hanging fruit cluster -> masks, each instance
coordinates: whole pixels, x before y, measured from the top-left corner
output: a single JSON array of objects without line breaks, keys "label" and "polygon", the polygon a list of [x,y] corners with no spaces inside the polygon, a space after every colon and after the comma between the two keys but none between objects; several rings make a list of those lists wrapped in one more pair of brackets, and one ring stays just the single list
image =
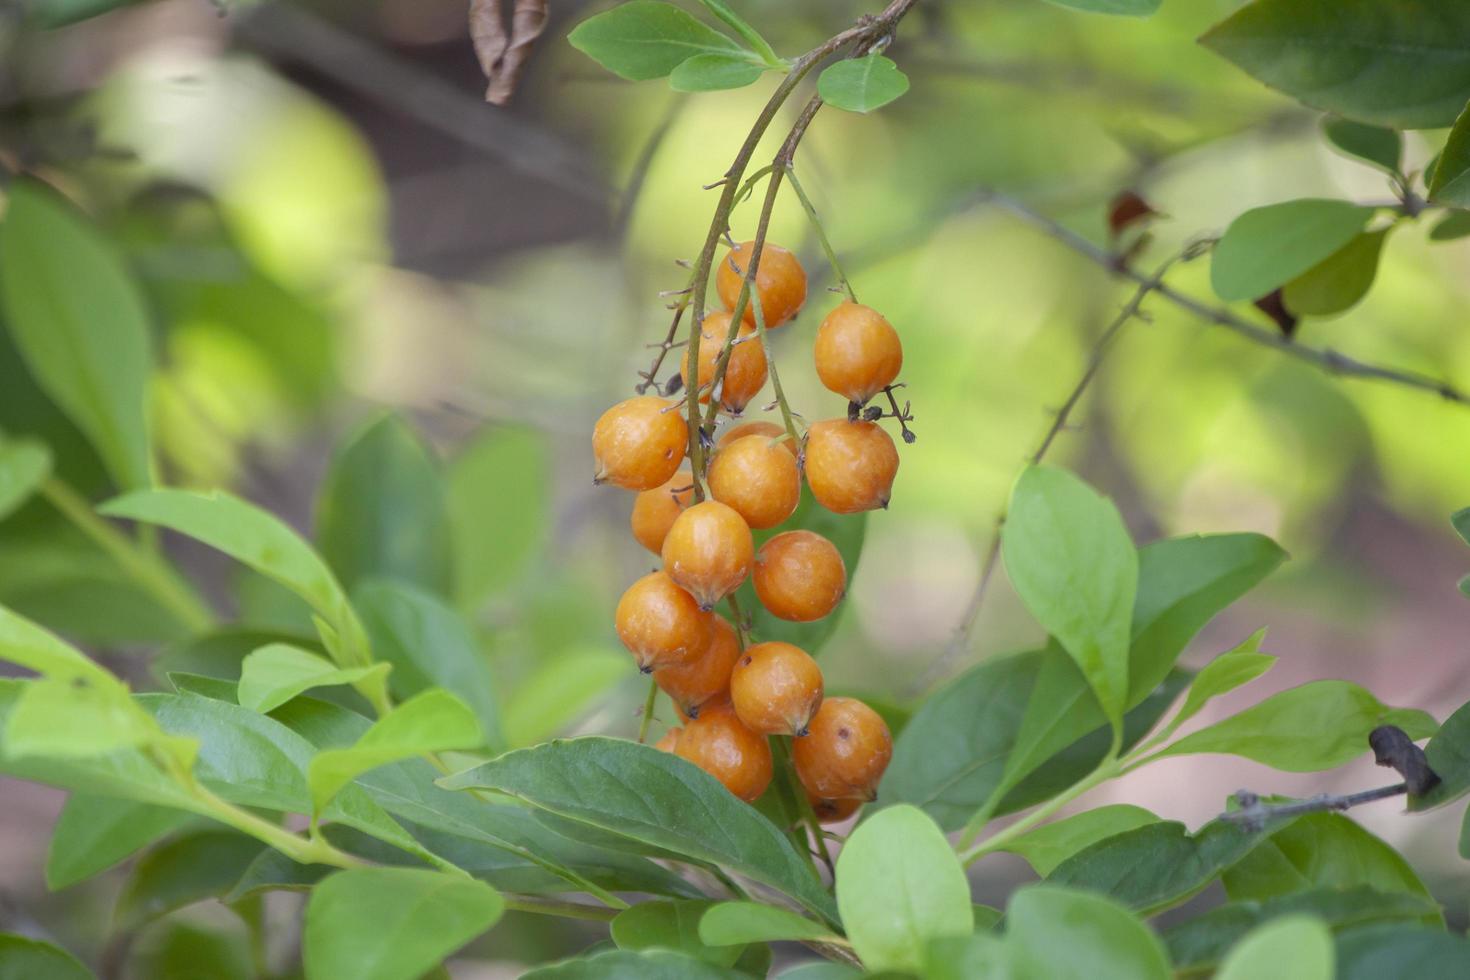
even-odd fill
[{"label": "hanging fruit cluster", "polygon": [[[812,423],[801,436],[784,401],[785,426],[758,420],[731,425],[718,440],[700,443],[712,451],[701,474],[681,467],[691,440],[708,438],[703,420],[685,418],[683,404],[650,394],[631,398],[604,412],[594,430],[595,481],[637,491],[630,522],[634,539],[662,559],[663,567],[633,582],[617,604],[615,629],[641,668],[671,700],[684,724],[669,729],[656,745],[704,768],[737,796],[752,803],[766,791],[776,768],[770,738],[791,739],[788,757],[818,820],[829,822],[845,819],[872,798],[893,751],[889,730],[879,714],[857,699],[825,696],[822,671],[808,652],[786,642],[751,642],[733,594],[748,577],[764,609],[783,621],[810,622],[831,615],[847,591],[847,569],[835,544],[808,529],[779,532],[756,550],[751,531],[777,528],[791,517],[800,502],[803,475],[815,502],[838,515],[887,507],[899,463],[896,445],[879,423],[884,410],[864,407],[880,392],[888,396],[907,442],[914,439],[891,394],[903,362],[899,335],[881,314],[848,298],[828,314],[818,330],[814,351],[816,371],[824,386],[848,400],[847,416]],[[733,247],[718,265],[714,286],[726,309],[704,316],[697,352],[685,351],[681,378],[696,387],[699,404],[715,399],[720,413],[738,417],[767,383],[769,368],[764,332],[790,321],[807,301],[807,275],[792,252],[767,242],[760,250],[753,278],[745,270],[755,248],[749,242]],[[713,611],[728,599],[735,623]]]}]

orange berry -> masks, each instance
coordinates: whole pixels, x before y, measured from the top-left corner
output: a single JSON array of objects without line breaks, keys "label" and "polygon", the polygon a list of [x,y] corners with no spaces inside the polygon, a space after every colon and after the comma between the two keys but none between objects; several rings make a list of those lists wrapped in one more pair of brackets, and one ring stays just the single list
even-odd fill
[{"label": "orange berry", "polygon": [[773,775],[772,755],[766,739],[745,727],[730,706],[716,703],[709,705],[683,729],[675,749],[676,754],[700,767],[720,781],[734,795],[748,802],[754,802],[764,793]]},{"label": "orange berry", "polygon": [[876,796],[876,788],[892,756],[892,739],[887,725],[877,713],[859,700],[843,697],[827,698],[810,721],[808,736],[792,741],[793,763],[798,776],[809,793],[819,798],[833,800],[855,799],[872,801]]},{"label": "orange berry", "polygon": [[677,726],[668,729],[662,737],[656,742],[654,747],[660,751],[670,753],[674,753],[683,729]]},{"label": "orange berry", "polygon": [[[807,290],[806,275],[797,257],[786,249],[766,241],[763,246],[756,273],[755,293],[748,302],[743,316],[744,322],[753,326],[756,322],[754,312],[755,297],[759,296],[765,327],[777,327],[795,315],[805,302]],[[726,308],[733,311],[737,302],[754,242],[744,242],[732,249],[719,261],[716,276],[717,291]]]},{"label": "orange berry", "polygon": [[689,433],[685,419],[672,407],[674,403],[651,394],[628,399],[608,409],[597,421],[593,435],[593,450],[596,467],[594,482],[600,484],[606,482],[631,490],[648,490],[659,486],[673,477],[684,457]]},{"label": "orange berry", "polygon": [[830,614],[844,596],[846,589],[846,570],[841,554],[829,540],[809,530],[794,530],[775,535],[758,550],[752,570],[752,579],[757,596],[765,608],[780,619],[808,623]]},{"label": "orange berry", "polygon": [[845,300],[825,317],[818,330],[814,349],[816,370],[824,386],[852,402],[863,404],[896,379],[902,367],[902,346],[897,333],[884,317],[869,307]]},{"label": "orange berry", "polygon": [[668,481],[657,488],[640,492],[635,499],[630,520],[632,534],[641,545],[655,554],[660,554],[664,537],[679,514],[691,504],[693,499],[693,481],[689,470],[681,470]]},{"label": "orange berry", "polygon": [[615,627],[620,639],[634,656],[641,670],[646,673],[660,667],[674,666],[698,659],[708,650],[713,634],[713,616],[699,608],[695,599],[661,570],[642,577],[630,586],[620,599],[615,612]]},{"label": "orange berry", "polygon": [[[768,367],[764,351],[752,327],[742,324],[737,342],[733,347],[720,387],[720,407],[731,414],[739,414],[759,392],[766,382]],[[707,315],[702,325],[699,352],[698,384],[701,388],[700,402],[707,404],[712,394],[706,387],[712,382],[717,370],[717,361],[727,337],[731,313],[720,311]],[[682,364],[682,374],[687,384],[692,379],[688,351],[686,347]]]},{"label": "orange berry", "polygon": [[778,444],[773,444],[767,436],[757,434],[723,445],[715,454],[708,469],[708,486],[714,499],[730,506],[754,529],[771,528],[785,521],[795,510],[800,501],[800,476],[795,458]]},{"label": "orange berry", "polygon": [[777,444],[783,446],[794,456],[799,455],[799,444],[789,437],[784,427],[775,423],[764,421],[750,421],[733,426],[724,433],[719,440],[719,446],[724,446],[748,435],[761,435],[770,440],[779,440]]},{"label": "orange berry", "polygon": [[748,575],[753,559],[753,541],[749,527],[739,513],[725,504],[711,499],[690,507],[678,516],[665,538],[661,551],[665,570],[673,582],[693,595],[700,609],[710,610],[718,601],[736,590]]},{"label": "orange berry", "polygon": [[848,799],[834,800],[815,797],[808,793],[808,800],[819,822],[823,824],[832,824],[839,823],[849,818],[863,805],[864,801],[857,799]]},{"label": "orange berry", "polygon": [[816,423],[810,427],[803,450],[804,467],[808,484],[815,499],[831,512],[845,514],[887,507],[899,463],[899,456],[891,437],[875,422],[832,419]]},{"label": "orange berry", "polygon": [[809,722],[823,700],[823,678],[820,668],[806,652],[789,643],[773,641],[752,645],[737,661],[729,681],[731,700],[737,715],[748,728],[760,734],[805,736]]},{"label": "orange berry", "polygon": [[684,664],[659,668],[653,672],[654,679],[662,690],[670,697],[682,717],[686,719],[697,717],[702,706],[725,695],[729,689],[731,673],[740,654],[740,643],[735,629],[724,617],[714,616],[713,631],[709,647],[702,656]]}]

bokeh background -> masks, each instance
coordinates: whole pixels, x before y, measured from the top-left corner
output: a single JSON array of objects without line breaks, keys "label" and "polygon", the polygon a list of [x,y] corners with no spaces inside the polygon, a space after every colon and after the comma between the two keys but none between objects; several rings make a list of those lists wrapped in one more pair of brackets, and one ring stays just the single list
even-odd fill
[{"label": "bokeh background", "polygon": [[[588,432],[600,411],[629,393],[669,320],[658,291],[679,287],[706,230],[720,177],[774,83],[696,97],[616,80],[565,44],[567,29],[603,5],[551,0],[552,20],[511,106],[486,106],[462,0],[366,0],[260,4],[154,0],[53,32],[27,30],[15,4],[0,4],[0,162],[50,181],[94,215],[142,280],[152,309],[160,365],[151,406],[164,477],[177,485],[231,487],[310,531],[318,484],[336,446],[386,410],[408,419],[444,462],[454,508],[477,528],[458,561],[462,596],[501,681],[508,736],[519,744],[570,731],[632,732],[644,688],[610,628],[616,596],[654,562],[626,534],[630,495],[591,486]],[[1148,22],[1087,16],[1034,0],[928,1],[906,21],[890,53],[913,79],[910,93],[871,117],[823,111],[796,163],[859,295],[901,330],[916,427],[889,512],[874,515],[842,623],[821,657],[830,688],[903,705],[931,679],[971,601],[997,513],[1019,468],[1081,372],[1093,341],[1132,290],[983,199],[995,186],[1102,243],[1108,199],[1132,188],[1164,214],[1138,263],[1146,269],[1250,207],[1299,196],[1387,199],[1386,178],[1326,146],[1317,114],[1263,88],[1193,41],[1236,2],[1171,0]],[[1470,410],[1419,392],[1333,377],[1203,323],[1155,297],[1124,334],[1052,454],[1117,499],[1138,541],[1189,531],[1257,530],[1276,537],[1293,560],[1203,633],[1186,659],[1197,664],[1266,625],[1275,672],[1207,710],[1207,722],[1279,688],[1328,675],[1358,680],[1387,701],[1446,715],[1470,696],[1469,606],[1455,584],[1470,562],[1447,517],[1470,502]],[[34,508],[0,524],[0,601],[82,640],[126,634],[96,651],[140,687],[155,685],[178,628],[84,540]],[[1304,322],[1297,340],[1470,384],[1470,244],[1428,242],[1426,220],[1394,230],[1368,300],[1341,317]],[[41,866],[62,793],[0,779],[0,928],[45,933],[97,958],[121,874],[49,895]],[[1323,777],[1288,775],[1222,756],[1168,759],[1094,794],[1198,825],[1238,787],[1293,794],[1366,788],[1389,780],[1365,760]],[[833,282],[800,209],[788,194],[778,206],[771,237],[802,254],[813,280],[807,311],[773,339],[792,405],[812,421],[843,411],[811,371],[810,344]],[[1470,880],[1455,850],[1459,811],[1410,818],[1384,802],[1355,815],[1402,850],[1463,926]],[[0,427],[47,436],[72,484],[98,499],[109,491],[95,459],[39,392],[0,330]],[[597,934],[511,916],[456,963],[455,976],[514,976],[519,963],[573,949]],[[805,50],[867,10],[848,0],[743,0],[739,7],[787,56]],[[169,542],[212,599],[253,625],[294,626],[300,610],[210,553]],[[938,669],[939,676],[1036,641],[1039,634],[1000,575],[970,636]],[[155,976],[188,976],[189,949],[235,942],[227,917],[203,907],[154,927]],[[1028,871],[1004,855],[975,868],[976,900],[993,901]],[[1208,258],[1176,266],[1170,281],[1208,299]],[[1410,134],[1407,167],[1422,168],[1443,135]],[[755,205],[735,212],[737,238],[754,229]]]}]

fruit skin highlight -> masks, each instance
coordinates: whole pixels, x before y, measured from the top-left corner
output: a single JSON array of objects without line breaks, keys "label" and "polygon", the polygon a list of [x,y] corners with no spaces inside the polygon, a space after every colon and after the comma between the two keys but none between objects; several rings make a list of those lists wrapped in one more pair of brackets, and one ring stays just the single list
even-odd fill
[{"label": "fruit skin highlight", "polygon": [[[769,329],[781,326],[797,314],[804,304],[807,294],[807,276],[797,257],[787,249],[768,241],[763,244],[752,295],[743,314],[743,321],[753,327],[756,323],[754,307],[758,295],[765,327]],[[716,290],[727,310],[734,311],[743,282],[754,243],[747,241],[732,248],[718,263],[716,274]]]},{"label": "fruit skin highlight", "polygon": [[712,497],[737,511],[752,529],[763,529],[774,527],[789,518],[800,502],[800,475],[795,458],[779,444],[773,444],[767,436],[756,434],[720,446],[709,466],[708,483]]},{"label": "fruit skin highlight", "polygon": [[734,795],[747,802],[754,802],[764,793],[773,776],[773,757],[766,738],[752,732],[742,724],[732,708],[726,704],[716,703],[708,706],[683,728],[674,750],[676,754],[700,767],[720,781]]},{"label": "fruit skin highlight", "polygon": [[806,735],[809,722],[822,703],[824,690],[822,673],[815,661],[804,651],[788,642],[772,641],[752,645],[737,660],[729,681],[731,701],[737,715],[746,726],[758,734],[795,736],[799,739]]},{"label": "fruit skin highlight", "polygon": [[605,411],[595,425],[592,442],[595,466],[594,484],[610,483],[626,489],[641,491],[656,488],[673,477],[684,457],[689,433],[685,420],[668,400],[650,395],[641,395],[621,402]]},{"label": "fruit skin highlight", "polygon": [[687,509],[675,520],[663,542],[662,553],[664,570],[675,584],[693,595],[700,609],[708,611],[719,601],[737,589],[748,575],[754,556],[753,540],[749,527],[735,510],[718,501],[706,500]]},{"label": "fruit skin highlight", "polygon": [[827,539],[809,530],[793,530],[773,536],[758,550],[752,570],[752,580],[757,595],[763,606],[777,618],[798,622],[811,622],[829,615],[845,596],[847,581],[845,565],[838,549]]},{"label": "fruit skin highlight", "polygon": [[693,479],[689,470],[681,470],[658,488],[639,492],[635,500],[630,519],[631,530],[634,537],[643,547],[655,554],[660,554],[663,542],[669,529],[677,518],[693,501]]},{"label": "fruit skin highlight", "polygon": [[887,507],[899,465],[899,455],[891,437],[876,423],[862,420],[830,419],[813,424],[809,429],[803,451],[804,469],[808,485],[818,503],[835,513],[848,514]]},{"label": "fruit skin highlight", "polygon": [[704,655],[711,642],[714,626],[712,614],[700,609],[695,599],[661,570],[637,579],[620,598],[615,614],[615,628],[621,640],[634,657],[641,671],[647,673],[661,667],[671,667],[689,663]]},{"label": "fruit skin highlight", "polygon": [[854,403],[863,404],[896,380],[902,368],[903,358],[901,342],[895,329],[881,314],[869,307],[850,301],[844,301],[828,314],[818,329],[814,349],[815,369],[824,386]]},{"label": "fruit skin highlight", "polygon": [[888,727],[879,715],[861,701],[843,696],[825,699],[810,722],[808,736],[792,741],[792,756],[797,775],[808,792],[819,798],[833,800],[853,799],[871,801],[875,799],[878,784],[892,756],[892,739]]}]

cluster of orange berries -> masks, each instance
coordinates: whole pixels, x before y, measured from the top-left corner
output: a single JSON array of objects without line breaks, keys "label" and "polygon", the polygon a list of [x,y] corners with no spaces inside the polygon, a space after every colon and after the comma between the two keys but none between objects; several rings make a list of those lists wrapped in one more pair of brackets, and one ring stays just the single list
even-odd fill
[{"label": "cluster of orange berries", "polygon": [[[841,515],[887,506],[900,459],[891,437],[857,409],[894,383],[903,362],[898,333],[876,310],[845,300],[820,325],[815,347],[816,372],[825,386],[849,400],[849,416],[811,424],[800,446],[784,427],[759,421],[734,425],[720,439],[705,474],[710,499],[695,503],[695,476],[681,467],[690,431],[677,403],[650,394],[631,398],[604,412],[593,432],[596,480],[639,492],[630,518],[638,543],[662,558],[663,568],[635,581],[616,606],[616,630],[639,665],[673,701],[685,726],[670,729],[657,745],[702,767],[740,798],[754,803],[773,778],[773,757],[767,736],[791,736],[792,764],[820,820],[841,820],[873,796],[892,753],[891,735],[881,716],[856,698],[825,697],[822,672],[810,654],[787,642],[745,644],[735,625],[712,610],[750,578],[761,604],[776,618],[807,623],[831,614],[845,594],[848,573],[833,542],[807,529],[777,533],[756,550],[751,529],[773,529],[789,518],[800,502],[802,474],[816,502]],[[682,376],[729,415],[738,415],[766,383],[768,364],[748,308],[717,391],[713,383],[733,313],[712,312],[703,319],[697,369],[685,354]],[[759,302],[766,328],[776,328],[798,313],[806,299],[806,275],[794,254],[766,243],[754,278],[752,304]],[[736,307],[752,245],[736,245],[719,265],[715,288],[726,307]]]}]

